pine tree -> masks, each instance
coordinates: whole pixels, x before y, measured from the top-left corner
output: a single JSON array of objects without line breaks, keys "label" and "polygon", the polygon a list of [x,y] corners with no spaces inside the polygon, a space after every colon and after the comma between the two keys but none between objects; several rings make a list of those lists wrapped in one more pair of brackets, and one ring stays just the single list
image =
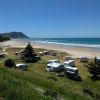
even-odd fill
[{"label": "pine tree", "polygon": [[31,45],[30,43],[30,41],[26,47],[25,48],[25,52],[24,50],[25,54],[24,57],[32,57],[34,52],[34,50]]},{"label": "pine tree", "polygon": [[27,46],[26,46],[23,54],[22,55],[26,63],[27,62],[35,62],[37,60],[36,56],[37,56],[34,52],[34,50],[31,45],[30,42],[29,42]]}]

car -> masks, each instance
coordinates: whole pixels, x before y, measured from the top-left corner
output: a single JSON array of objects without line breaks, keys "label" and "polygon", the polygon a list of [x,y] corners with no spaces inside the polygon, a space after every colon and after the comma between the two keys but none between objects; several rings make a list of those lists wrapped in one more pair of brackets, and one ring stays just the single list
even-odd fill
[{"label": "car", "polygon": [[78,81],[81,81],[81,77],[79,75],[72,72],[66,72],[67,79],[68,78]]},{"label": "car", "polygon": [[15,68],[18,69],[20,69],[24,71],[28,70],[28,65],[27,64],[19,63],[21,64],[16,64]]}]

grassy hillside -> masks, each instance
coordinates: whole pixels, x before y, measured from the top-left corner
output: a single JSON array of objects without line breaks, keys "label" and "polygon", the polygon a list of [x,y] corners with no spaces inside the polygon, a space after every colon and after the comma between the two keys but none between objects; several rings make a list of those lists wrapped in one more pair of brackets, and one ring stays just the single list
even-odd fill
[{"label": "grassy hillside", "polygon": [[[47,72],[45,71],[46,63],[47,60],[57,58],[63,61],[64,60],[62,60],[65,55],[65,53],[60,53],[57,57],[45,56],[41,58],[43,59],[36,63],[32,63],[28,64],[29,68],[28,71],[23,71],[12,68],[13,69],[5,68],[4,64],[3,64],[5,59],[0,59],[0,100],[56,100],[54,99],[59,100],[59,99],[56,98],[60,98],[60,100],[95,100],[99,100],[99,97],[96,96],[92,97],[90,95],[83,93],[83,89],[88,87],[89,88],[95,93],[99,95],[100,91],[100,80],[94,81],[91,80],[91,76],[88,71],[88,70],[85,66],[84,67],[85,63],[80,63],[79,59],[76,60],[76,65],[79,69],[80,74],[82,78],[82,81],[80,82],[75,81],[67,78],[66,76],[64,77],[56,76],[56,73],[51,72]],[[19,56],[14,55],[14,52],[21,50],[12,48],[11,49],[7,49],[8,54],[7,58],[9,57],[14,59],[16,62],[17,63],[24,62],[19,59]],[[48,90],[50,95],[48,95],[44,92]],[[37,52],[39,50],[38,48]]]}]

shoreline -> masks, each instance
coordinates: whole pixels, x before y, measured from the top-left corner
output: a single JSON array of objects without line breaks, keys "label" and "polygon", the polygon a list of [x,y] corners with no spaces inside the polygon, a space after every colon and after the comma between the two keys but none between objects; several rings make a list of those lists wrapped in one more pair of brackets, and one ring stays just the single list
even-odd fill
[{"label": "shoreline", "polygon": [[[35,41],[33,42],[30,41],[32,46],[34,47],[32,48],[41,48],[45,49],[54,50],[65,52],[74,56],[75,57],[79,57],[77,58],[82,57],[94,58],[95,56],[99,57],[98,56],[100,57],[100,49],[93,48],[87,47],[82,47],[70,46],[58,44],[49,43],[45,43],[41,42],[41,43]],[[21,40],[20,41],[16,39],[17,40],[12,40],[4,42],[1,42],[0,45],[2,47],[6,47],[9,46],[7,47],[18,48],[24,48],[27,44],[29,41]]]}]

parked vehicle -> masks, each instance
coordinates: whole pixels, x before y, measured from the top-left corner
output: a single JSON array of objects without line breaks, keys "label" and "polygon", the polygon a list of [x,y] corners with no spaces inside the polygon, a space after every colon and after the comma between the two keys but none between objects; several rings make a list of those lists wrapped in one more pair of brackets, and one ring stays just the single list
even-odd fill
[{"label": "parked vehicle", "polygon": [[74,59],[70,56],[65,56],[64,60],[65,58],[65,61],[72,60]]},{"label": "parked vehicle", "polygon": [[66,75],[68,79],[69,78],[77,81],[81,81],[81,77],[80,76],[73,73],[68,73],[67,71]]},{"label": "parked vehicle", "polygon": [[80,62],[88,62],[89,59],[86,57],[81,57],[80,60]]},{"label": "parked vehicle", "polygon": [[16,64],[15,68],[18,69],[25,70],[23,71],[28,70],[28,68],[27,64],[19,63],[21,64]]},{"label": "parked vehicle", "polygon": [[75,67],[75,61],[73,60],[69,60],[64,62],[64,67],[68,66]]},{"label": "parked vehicle", "polygon": [[37,53],[40,55],[38,56],[43,56],[45,54],[42,52]]},{"label": "parked vehicle", "polygon": [[74,67],[66,66],[68,67],[64,67],[64,70],[67,77],[75,80],[81,80],[81,76],[80,78],[78,71],[78,68]]},{"label": "parked vehicle", "polygon": [[1,52],[0,53],[0,57],[5,57],[5,53]]},{"label": "parked vehicle", "polygon": [[50,71],[56,72],[60,72],[64,71],[64,65],[63,65],[60,63],[49,63],[48,65],[47,63],[46,69],[48,72],[52,72]]},{"label": "parked vehicle", "polygon": [[51,52],[51,56],[57,56],[57,52]]},{"label": "parked vehicle", "polygon": [[100,57],[96,57],[94,58],[95,64],[99,64],[100,66]]},{"label": "parked vehicle", "polygon": [[49,55],[50,53],[51,52],[44,50],[46,51],[43,51],[44,56],[45,55]]}]

